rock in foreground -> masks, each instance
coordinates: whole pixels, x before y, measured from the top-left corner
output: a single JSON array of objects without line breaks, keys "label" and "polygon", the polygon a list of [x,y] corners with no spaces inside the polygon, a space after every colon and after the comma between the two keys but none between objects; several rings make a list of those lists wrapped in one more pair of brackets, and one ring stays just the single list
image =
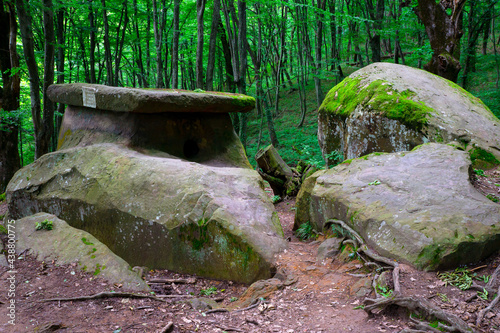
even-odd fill
[{"label": "rock in foreground", "polygon": [[119,145],[109,144],[99,144],[86,147],[69,148],[45,155],[17,173],[10,183],[7,190],[10,217],[17,219],[40,212],[49,212],[68,222],[71,226],[89,232],[132,266],[146,266],[150,268],[161,268],[208,277],[239,281],[247,283],[271,276],[273,269],[274,255],[286,246],[277,214],[262,188],[262,180],[254,170],[243,168],[207,166],[174,158],[163,158],[145,155]]},{"label": "rock in foreground", "polygon": [[318,129],[318,138],[324,157],[336,150],[344,154],[345,159],[356,158],[374,152],[387,152],[408,151],[421,144],[428,142],[448,143],[455,141],[468,148],[477,149],[472,155],[473,159],[486,160],[487,165],[481,165],[482,168],[499,163],[500,155],[500,120],[478,99],[454,83],[425,71],[405,66],[387,63],[374,63],[357,71],[330,90],[319,110]]},{"label": "rock in foreground", "polygon": [[342,164],[332,169],[317,172],[306,180],[298,196],[297,205],[296,226],[309,221],[319,230],[323,229],[326,221],[333,218],[345,221],[363,237],[368,245],[382,255],[411,264],[420,269],[442,269],[479,261],[500,248],[500,205],[492,202],[477,191],[470,182],[471,163],[467,153],[447,145],[432,143],[417,147],[414,151],[389,154],[374,153]]},{"label": "rock in foreground", "polygon": [[[145,281],[122,259],[112,252],[103,244],[90,234],[84,231],[73,228],[64,221],[51,214],[39,213],[16,221],[15,226],[18,237],[16,247],[17,254],[29,250],[41,261],[56,260],[57,264],[67,264],[78,263],[78,268],[92,273],[96,276],[104,278],[115,284],[122,284],[124,288],[141,291],[150,291]],[[49,230],[36,230],[36,223],[51,222],[53,229]]]}]

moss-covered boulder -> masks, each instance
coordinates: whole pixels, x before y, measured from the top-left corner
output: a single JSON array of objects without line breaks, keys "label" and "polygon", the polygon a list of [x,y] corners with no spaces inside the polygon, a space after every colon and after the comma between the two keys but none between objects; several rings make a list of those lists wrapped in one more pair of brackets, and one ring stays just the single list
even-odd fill
[{"label": "moss-covered boulder", "polygon": [[485,159],[490,161],[489,166],[500,164],[500,122],[481,101],[454,83],[425,71],[405,66],[387,63],[374,63],[357,71],[329,91],[319,110],[319,121],[318,138],[323,154],[327,158],[328,154],[336,150],[342,152],[345,159],[355,158],[374,152],[393,152],[412,150],[415,146],[428,142],[448,143],[456,140],[463,148],[478,150],[478,163]]},{"label": "moss-covered boulder", "polygon": [[[72,227],[62,220],[53,215],[45,213],[40,213],[17,220],[15,224],[17,237],[16,252],[21,253],[29,251],[40,260],[55,260],[57,264],[70,264],[77,263],[80,269],[91,273],[97,277],[101,277],[114,284],[122,284],[124,288],[142,291],[150,291],[145,281],[135,272],[131,268],[128,263],[116,255],[106,246],[89,233]],[[49,224],[51,228],[43,228]]]},{"label": "moss-covered boulder", "polygon": [[239,281],[247,283],[273,275],[274,255],[286,246],[278,216],[264,190],[261,178],[254,170],[245,168],[208,166],[179,159],[146,155],[120,145],[104,143],[82,147],[69,148],[45,155],[17,172],[9,184],[7,194],[10,218],[17,219],[40,212],[49,212],[68,222],[71,226],[89,232],[132,266],[146,266],[152,268],[163,268],[202,276]]},{"label": "moss-covered boulder", "polygon": [[295,226],[309,221],[317,230],[322,230],[329,219],[338,219],[344,221],[361,235],[369,246],[382,255],[411,264],[420,269],[441,269],[479,261],[500,248],[500,205],[489,200],[475,189],[471,183],[471,162],[468,154],[449,145],[430,143],[419,146],[412,151],[387,154],[375,153],[345,162],[332,169],[319,171],[307,178],[298,196]]}]

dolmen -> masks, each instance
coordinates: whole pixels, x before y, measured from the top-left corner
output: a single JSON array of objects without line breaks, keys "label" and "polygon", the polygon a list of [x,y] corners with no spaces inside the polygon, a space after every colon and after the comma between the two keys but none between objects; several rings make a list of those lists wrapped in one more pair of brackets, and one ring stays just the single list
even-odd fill
[{"label": "dolmen", "polygon": [[60,131],[57,151],[45,155],[16,173],[7,188],[9,218],[18,219],[42,212],[53,214],[73,227],[89,233],[132,266],[145,266],[150,269],[165,269],[207,277],[248,283],[272,276],[275,270],[275,255],[286,247],[277,213],[265,192],[262,179],[250,166],[241,143],[234,131],[229,112],[247,112],[254,108],[255,100],[248,96],[216,92],[121,88],[87,84],[63,84],[50,86],[47,93],[51,100],[67,105]]}]

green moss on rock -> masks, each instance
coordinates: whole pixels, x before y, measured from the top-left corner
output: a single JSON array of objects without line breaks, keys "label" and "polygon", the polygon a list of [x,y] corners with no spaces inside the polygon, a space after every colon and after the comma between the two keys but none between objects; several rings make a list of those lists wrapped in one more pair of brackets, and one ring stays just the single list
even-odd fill
[{"label": "green moss on rock", "polygon": [[399,91],[393,88],[389,82],[382,80],[378,80],[372,81],[368,86],[362,86],[362,77],[358,77],[352,78],[348,77],[329,92],[320,108],[320,112],[325,112],[334,113],[346,119],[359,106],[366,106],[375,112],[379,112],[388,118],[400,121],[411,128],[420,129],[427,124],[427,119],[433,114],[433,109],[421,102],[417,102],[412,99],[416,94],[412,90]]},{"label": "green moss on rock", "polygon": [[476,168],[486,169],[490,169],[496,166],[500,165],[500,161],[492,154],[476,146],[469,151],[469,152],[473,167]]}]

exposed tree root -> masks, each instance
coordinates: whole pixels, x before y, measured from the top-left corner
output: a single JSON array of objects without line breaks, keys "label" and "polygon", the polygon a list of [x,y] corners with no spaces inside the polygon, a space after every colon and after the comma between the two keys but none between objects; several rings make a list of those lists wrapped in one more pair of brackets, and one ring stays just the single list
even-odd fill
[{"label": "exposed tree root", "polygon": [[[364,303],[372,303],[365,306],[364,310],[369,314],[376,310],[381,308],[383,309],[390,305],[396,305],[407,309],[413,312],[417,312],[426,317],[430,317],[447,322],[451,326],[443,325],[439,327],[450,332],[460,332],[464,333],[469,332],[475,332],[472,328],[468,326],[466,322],[465,322],[457,316],[446,312],[431,303],[425,299],[417,297],[410,296],[408,297],[399,297],[373,300],[371,299],[366,299]],[[429,330],[429,327],[416,327],[417,330]]]},{"label": "exposed tree root", "polygon": [[173,322],[169,322],[168,324],[159,331],[157,332],[160,333],[169,333],[173,330],[174,326]]},{"label": "exposed tree root", "polygon": [[154,278],[156,279],[151,279],[147,281],[148,284],[155,283],[160,283],[169,284],[173,283],[180,284],[194,284],[196,283],[196,279],[192,278],[188,279],[168,279]]},{"label": "exposed tree root", "polygon": [[63,301],[79,301],[95,299],[108,298],[117,298],[115,297],[124,298],[147,298],[162,302],[167,302],[163,299],[152,295],[145,295],[132,293],[120,292],[102,292],[96,294],[87,296],[83,296],[64,298],[59,298],[45,299],[38,301],[40,302]]},{"label": "exposed tree root", "polygon": [[487,312],[493,309],[493,308],[500,300],[500,286],[497,291],[497,295],[496,296],[490,304],[485,308],[480,311],[477,317],[476,322],[476,326],[478,326],[479,327],[482,323],[482,321]]}]

